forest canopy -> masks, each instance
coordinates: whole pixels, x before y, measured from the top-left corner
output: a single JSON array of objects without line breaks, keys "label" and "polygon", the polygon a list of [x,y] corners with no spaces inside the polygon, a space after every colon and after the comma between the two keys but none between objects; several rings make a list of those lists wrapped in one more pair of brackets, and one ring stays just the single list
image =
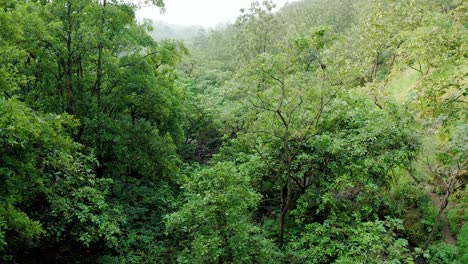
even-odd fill
[{"label": "forest canopy", "polygon": [[134,13],[144,4],[165,8],[162,0],[143,1],[139,4],[116,0],[42,0],[32,1],[0,0],[0,263],[292,263],[468,263],[468,209],[467,186],[468,127],[466,102],[468,66],[467,54],[468,2],[461,0],[301,0],[279,7],[272,1],[253,1],[250,8],[241,10],[235,22],[216,29],[182,28],[149,21],[139,21]]}]

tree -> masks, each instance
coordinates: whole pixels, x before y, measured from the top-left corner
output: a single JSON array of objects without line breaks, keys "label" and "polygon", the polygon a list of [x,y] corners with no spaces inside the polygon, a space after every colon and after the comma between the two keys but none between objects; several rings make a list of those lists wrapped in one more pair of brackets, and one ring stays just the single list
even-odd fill
[{"label": "tree", "polygon": [[245,62],[249,62],[257,57],[258,55],[266,53],[273,53],[278,43],[274,41],[277,33],[281,32],[280,28],[280,24],[277,17],[273,12],[276,6],[272,1],[263,1],[261,4],[257,1],[253,1],[248,11],[242,10],[241,9],[242,15],[237,18],[236,23],[234,27],[235,31],[235,39],[236,47],[241,57],[240,59]]},{"label": "tree", "polygon": [[[433,184],[441,194],[441,199],[437,217],[433,227],[431,231],[423,245],[426,250],[434,238],[435,234],[440,230],[440,224],[444,219],[444,213],[448,206],[450,199],[458,194],[462,196],[465,191],[466,187],[467,151],[466,147],[468,140],[465,134],[467,128],[466,125],[461,125],[453,132],[452,137],[442,148],[441,146],[436,154],[436,160],[437,162],[435,166],[430,163],[429,158],[427,158],[427,165],[432,177]],[[449,223],[442,223],[446,225]]]},{"label": "tree", "polygon": [[[91,244],[104,243],[111,247],[116,245],[121,223],[119,210],[110,208],[106,200],[111,182],[111,179],[96,179],[92,172],[94,159],[92,155],[83,153],[82,146],[72,140],[63,127],[73,127],[76,123],[68,116],[61,117],[56,115],[41,116],[14,99],[0,98],[0,123],[2,128],[0,133],[1,157],[0,173],[2,177],[0,184],[2,188],[0,214],[2,220],[1,235],[1,255],[4,260],[19,260],[23,257],[28,259],[28,254],[23,252],[46,249],[50,251],[51,259],[64,258],[63,252],[72,246],[88,248]],[[48,247],[55,245],[54,250]]]},{"label": "tree", "polygon": [[[43,248],[51,247],[55,243],[52,238],[60,235],[64,242],[57,250],[71,251],[71,244],[80,242],[85,247],[95,243],[97,248],[96,255],[133,255],[133,249],[121,244],[105,244],[103,240],[116,238],[118,232],[121,239],[129,239],[140,230],[161,219],[167,208],[175,183],[174,178],[180,163],[176,150],[183,138],[180,88],[175,83],[175,66],[187,50],[179,43],[167,41],[156,44],[145,31],[145,27],[135,22],[134,6],[118,1],[78,1],[58,0],[14,4],[2,10],[1,18],[13,26],[15,17],[20,21],[18,29],[9,28],[1,38],[7,49],[1,49],[1,53],[10,54],[9,47],[14,48],[16,53],[3,57],[6,63],[1,72],[9,78],[2,89],[7,97],[16,96],[36,112],[45,112],[57,115],[72,114],[76,121],[68,135],[84,146],[85,157],[96,157],[96,161],[86,163],[86,172],[73,172],[68,179],[70,187],[61,186],[72,195],[76,195],[76,199],[64,200],[55,194],[51,193],[61,211],[51,211],[40,218],[62,229],[46,231],[51,239],[43,243]],[[100,191],[93,191],[80,181],[72,181],[74,175],[81,174],[85,179],[96,177],[95,189]],[[80,216],[81,225],[75,230],[75,214],[86,210],[93,217]],[[107,218],[101,225],[108,225],[109,238],[103,238],[99,232],[103,231],[96,221]],[[154,225],[149,241],[162,234],[163,226]],[[55,224],[55,219],[60,213],[73,215],[60,220]],[[165,197],[162,202],[151,198],[156,192]],[[120,212],[107,212],[109,203]],[[115,224],[125,232],[111,230]],[[91,199],[82,206],[79,199]],[[120,217],[125,224],[113,223]],[[28,215],[37,213],[32,208]],[[41,198],[31,200],[41,203]],[[71,201],[77,202],[78,210]],[[74,252],[80,252],[82,246]]]},{"label": "tree", "polygon": [[393,262],[408,263],[414,263],[411,257],[408,242],[404,239],[398,237],[398,232],[403,229],[402,222],[395,219],[387,218],[384,220],[379,220],[372,222],[362,222],[356,219],[354,223],[343,223],[339,221],[336,222],[328,220],[322,224],[318,223],[311,224],[306,227],[302,236],[288,245],[288,253],[291,263],[325,263],[329,262],[338,263],[389,263]]},{"label": "tree", "polygon": [[196,171],[183,178],[182,184],[184,192],[184,201],[178,211],[167,217],[168,232],[175,232],[173,238],[179,240],[181,252],[176,260],[181,263],[275,263],[275,248],[272,242],[264,237],[261,229],[252,222],[252,211],[256,206],[260,198],[259,194],[252,189],[250,175],[246,172],[250,169],[246,166],[238,168],[230,162],[216,163],[213,167]]}]

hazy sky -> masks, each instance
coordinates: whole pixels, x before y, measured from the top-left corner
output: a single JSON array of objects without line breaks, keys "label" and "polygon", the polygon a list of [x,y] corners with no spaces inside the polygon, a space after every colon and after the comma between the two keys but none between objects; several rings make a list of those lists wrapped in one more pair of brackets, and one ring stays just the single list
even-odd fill
[{"label": "hazy sky", "polygon": [[[159,9],[147,7],[137,11],[137,17],[164,21],[171,24],[188,25],[200,25],[206,27],[213,27],[220,23],[233,22],[238,15],[241,8],[248,8],[253,0],[165,0],[166,10],[165,14],[160,13]],[[294,2],[294,0],[275,0],[279,8],[287,2]]]}]

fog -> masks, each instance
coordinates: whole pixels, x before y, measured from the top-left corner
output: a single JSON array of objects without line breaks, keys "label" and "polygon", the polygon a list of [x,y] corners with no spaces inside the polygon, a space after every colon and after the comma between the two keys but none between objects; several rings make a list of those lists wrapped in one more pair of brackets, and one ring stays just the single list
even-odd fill
[{"label": "fog", "polygon": [[[161,14],[160,9],[153,7],[147,7],[140,9],[137,13],[137,17],[141,19],[144,18],[155,20],[163,21],[170,24],[185,25],[183,26],[197,25],[205,27],[214,27],[219,24],[233,22],[238,15],[241,8],[249,8],[252,0],[171,0],[165,0],[166,10],[164,14]],[[288,2],[295,2],[292,0],[274,0],[279,8]]]}]

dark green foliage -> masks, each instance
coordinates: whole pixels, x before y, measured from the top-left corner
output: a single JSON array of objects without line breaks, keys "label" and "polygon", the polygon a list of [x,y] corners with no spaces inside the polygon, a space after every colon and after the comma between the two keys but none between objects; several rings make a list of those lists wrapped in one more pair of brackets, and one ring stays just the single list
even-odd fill
[{"label": "dark green foliage", "polygon": [[[35,254],[46,261],[50,258],[65,262],[71,261],[77,255],[85,255],[82,261],[90,261],[103,254],[122,256],[141,255],[159,255],[158,251],[153,249],[163,232],[162,216],[166,214],[172,199],[180,160],[177,154],[177,146],[182,144],[183,134],[181,96],[182,92],[175,84],[175,66],[186,52],[182,44],[169,41],[155,43],[135,21],[133,6],[114,1],[58,0],[45,3],[29,2],[2,9],[0,16],[5,25],[14,25],[14,18],[23,17],[16,27],[8,27],[8,31],[3,31],[1,40],[5,47],[0,52],[5,54],[0,71],[7,81],[0,89],[7,98],[15,96],[35,110],[30,109],[15,100],[2,99],[2,106],[25,112],[25,120],[18,119],[10,120],[1,126],[2,131],[10,126],[23,128],[9,131],[19,138],[33,137],[28,144],[18,142],[13,149],[2,148],[3,174],[12,175],[7,183],[5,198],[8,202],[2,210],[9,218],[2,230],[9,230],[5,235],[2,231],[2,245],[8,242],[8,249],[27,260],[29,254]],[[16,225],[25,231],[16,234],[12,231]],[[20,186],[18,193],[9,193],[15,185]],[[38,111],[54,113],[43,117]],[[133,248],[131,241],[138,241],[138,248]],[[8,116],[8,111],[2,108],[4,115]],[[50,176],[46,179],[41,169]]]},{"label": "dark green foliage", "polygon": [[465,221],[465,223],[462,227],[458,236],[457,235],[458,242],[459,254],[459,258],[463,264],[465,262],[468,260],[468,226]]},{"label": "dark green foliage", "polygon": [[410,177],[407,171],[400,169],[396,169],[392,173],[389,192],[386,194],[385,201],[388,209],[387,214],[390,214],[403,220],[403,224],[405,228],[401,231],[407,239],[412,245],[417,245],[424,242],[428,231],[431,230],[434,225],[437,214],[437,209],[432,203],[430,199],[423,189]]},{"label": "dark green foliage", "polygon": [[290,263],[384,263],[389,262],[408,263],[412,263],[410,252],[408,248],[408,242],[404,239],[398,238],[397,232],[403,229],[401,221],[388,218],[383,221],[365,222],[361,222],[357,219],[352,223],[337,221],[326,221],[322,224],[316,223],[307,225],[300,237],[289,243],[287,253],[290,259]]},{"label": "dark green foliage", "polygon": [[461,263],[457,261],[457,249],[455,246],[448,244],[443,243],[439,243],[434,245],[429,248],[429,251],[431,256],[428,261],[428,263],[433,264],[454,263]]},{"label": "dark green foliage", "polygon": [[182,186],[185,195],[184,202],[178,211],[168,216],[168,232],[173,233],[176,238],[184,238],[185,242],[178,245],[180,252],[177,262],[184,263],[273,263],[275,259],[275,248],[272,242],[264,237],[260,228],[252,222],[252,211],[256,206],[261,196],[253,190],[248,168],[242,167],[236,168],[234,164],[227,162],[217,163],[214,167],[192,173],[187,177],[183,179]]},{"label": "dark green foliage", "polygon": [[2,151],[0,156],[1,190],[2,206],[0,210],[2,222],[2,256],[7,259],[30,248],[42,247],[48,244],[58,246],[54,250],[59,251],[70,246],[88,246],[99,242],[104,243],[110,247],[116,246],[121,225],[124,221],[118,208],[112,209],[106,201],[112,179],[97,179],[91,172],[96,161],[92,155],[81,152],[83,147],[73,142],[63,127],[73,125],[74,120],[67,116],[48,115],[41,116],[14,99],[9,100],[2,98],[0,102],[0,142]]}]

